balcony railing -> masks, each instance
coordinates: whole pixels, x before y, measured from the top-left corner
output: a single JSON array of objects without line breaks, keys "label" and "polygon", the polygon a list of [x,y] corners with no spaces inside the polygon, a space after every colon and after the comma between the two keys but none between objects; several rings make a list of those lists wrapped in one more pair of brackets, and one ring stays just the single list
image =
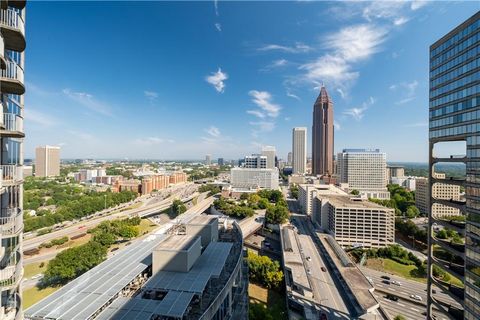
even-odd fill
[{"label": "balcony railing", "polygon": [[24,71],[16,62],[12,61],[7,61],[6,69],[1,71],[1,77],[9,79],[19,81],[22,85],[24,82]]},{"label": "balcony railing", "polygon": [[8,236],[17,235],[23,228],[23,224],[22,211],[18,208],[6,208],[2,209],[0,219],[0,229],[2,233],[2,236]]},{"label": "balcony railing", "polygon": [[23,19],[18,12],[12,9],[3,9],[1,10],[0,11],[0,24],[2,25],[10,28],[19,30],[24,36],[25,32],[25,27]]},{"label": "balcony railing", "polygon": [[0,165],[1,179],[2,177],[1,185],[4,186],[13,185],[22,180],[23,180],[23,167],[18,165]]},{"label": "balcony railing", "polygon": [[7,266],[7,267],[1,270],[0,271],[0,287],[6,287],[16,285],[21,278],[22,276],[22,261],[20,261],[15,265]]},{"label": "balcony railing", "polygon": [[23,132],[23,118],[20,116],[16,114],[12,113],[4,113],[3,118],[4,126],[6,131],[10,131]]},{"label": "balcony railing", "polygon": [[6,67],[5,66],[4,60],[5,58],[4,53],[5,51],[4,40],[2,35],[0,34],[0,66],[2,68]]}]

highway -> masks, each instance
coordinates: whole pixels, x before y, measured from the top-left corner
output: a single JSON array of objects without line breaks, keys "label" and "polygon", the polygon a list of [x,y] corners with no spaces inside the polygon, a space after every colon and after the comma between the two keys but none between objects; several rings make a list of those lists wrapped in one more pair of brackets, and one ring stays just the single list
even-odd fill
[{"label": "highway", "polygon": [[28,239],[24,239],[23,248],[25,250],[36,248],[42,243],[47,242],[60,237],[66,236],[70,237],[84,233],[88,230],[96,226],[103,221],[112,220],[120,218],[130,217],[138,215],[142,216],[145,212],[149,213],[150,212],[161,211],[167,209],[172,203],[173,199],[181,197],[182,199],[187,196],[188,193],[190,197],[195,191],[198,186],[192,185],[187,185],[184,189],[180,188],[176,190],[172,190],[172,194],[166,199],[155,201],[150,200],[148,205],[104,216],[96,216],[92,219],[86,220],[78,223],[47,234]]},{"label": "highway", "polygon": [[239,225],[242,231],[243,238],[245,239],[259,229],[260,229],[263,224],[265,217],[265,210],[261,210],[264,212],[255,214],[254,216],[242,219],[239,223]]},{"label": "highway", "polygon": [[[350,319],[350,313],[348,308],[343,299],[340,286],[336,284],[328,271],[325,261],[315,244],[312,238],[311,229],[308,225],[310,222],[307,217],[300,215],[295,215],[294,224],[297,228],[298,232],[296,237],[301,250],[303,250],[302,258],[304,266],[307,271],[307,277],[312,288],[314,300],[319,306],[319,308],[324,310],[328,315],[329,319]],[[322,267],[327,270],[322,272]]]},{"label": "highway", "polygon": [[[370,269],[364,267],[360,267],[362,272],[368,277],[372,278],[375,289],[375,294],[382,307],[393,316],[401,313],[409,319],[413,319],[424,320],[426,316],[421,314],[426,311],[426,303],[427,299],[426,284]],[[437,293],[435,294],[438,300],[457,306],[459,306],[449,295],[444,293],[438,288],[433,286]],[[386,284],[381,281],[385,280],[380,277],[388,275],[393,280],[400,282],[400,286],[393,284]],[[387,293],[400,297],[399,301],[395,302],[386,298]],[[438,311],[433,313],[436,314],[438,320],[443,319],[450,319]],[[409,297],[413,294],[420,296],[423,301],[417,301]]]}]

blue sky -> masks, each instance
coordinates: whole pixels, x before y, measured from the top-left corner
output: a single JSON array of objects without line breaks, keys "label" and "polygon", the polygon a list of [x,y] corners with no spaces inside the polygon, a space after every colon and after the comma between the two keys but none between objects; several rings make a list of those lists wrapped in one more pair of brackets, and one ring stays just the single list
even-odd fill
[{"label": "blue sky", "polygon": [[426,161],[428,129],[428,48],[436,40],[480,9],[479,2],[341,2],[46,2],[30,1],[27,6],[26,97],[25,104],[26,124],[25,157],[33,157],[35,146],[45,144],[62,145],[62,158],[199,159],[206,155],[236,159],[259,150],[262,145],[274,145],[283,159],[291,147],[291,129],[296,126],[308,127],[310,153],[312,106],[318,94],[320,84],[324,83],[334,101],[336,152],[344,148],[375,147],[387,152],[388,161]]}]

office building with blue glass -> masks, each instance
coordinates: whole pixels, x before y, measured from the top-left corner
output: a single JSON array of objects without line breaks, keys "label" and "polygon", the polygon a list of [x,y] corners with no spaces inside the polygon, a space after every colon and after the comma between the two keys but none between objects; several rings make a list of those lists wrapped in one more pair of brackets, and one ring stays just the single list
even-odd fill
[{"label": "office building with blue glass", "polygon": [[[437,183],[460,185],[465,189],[465,201],[436,199],[430,191],[430,205],[437,203],[459,209],[466,218],[466,222],[452,220],[452,219],[429,214],[428,273],[428,319],[432,319],[432,308],[434,307],[449,313],[453,319],[480,319],[480,11],[471,17],[433,44],[430,48],[429,144],[430,190]],[[434,175],[435,166],[440,163],[456,163],[465,163],[466,173],[464,178],[448,177],[441,179]],[[435,151],[441,144],[466,142],[466,151],[464,155],[437,156]],[[452,229],[459,233],[464,241],[437,238],[434,225]],[[440,290],[433,290],[433,285],[445,291],[462,306],[463,310],[445,303],[440,297]],[[464,288],[449,284],[441,271],[447,272],[463,281]]]}]

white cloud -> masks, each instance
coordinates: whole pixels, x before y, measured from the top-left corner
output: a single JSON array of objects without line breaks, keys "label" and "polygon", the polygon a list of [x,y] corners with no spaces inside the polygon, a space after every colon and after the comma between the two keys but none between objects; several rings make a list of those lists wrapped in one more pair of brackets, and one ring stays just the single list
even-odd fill
[{"label": "white cloud", "polygon": [[218,5],[218,0],[214,0],[214,7],[216,16],[219,16]]},{"label": "white cloud", "polygon": [[262,119],[266,117],[266,115],[262,112],[258,110],[247,110],[246,112],[249,114],[253,115],[259,118],[263,118]]},{"label": "white cloud", "polygon": [[209,135],[215,138],[217,138],[221,136],[221,132],[220,131],[217,127],[213,126],[210,126],[209,128],[205,130]]},{"label": "white cloud", "polygon": [[340,95],[343,99],[344,98],[346,97],[346,93],[340,88],[337,88],[336,90]]},{"label": "white cloud", "polygon": [[415,99],[415,95],[418,84],[419,84],[417,80],[414,80],[410,82],[404,82],[396,84],[392,84],[389,88],[390,90],[395,91],[401,91],[401,93],[404,98],[396,102],[395,104],[398,105],[404,104],[409,102]]},{"label": "white cloud", "polygon": [[279,60],[274,60],[271,65],[273,67],[279,67],[284,66],[289,62],[285,59],[277,59]]},{"label": "white cloud", "polygon": [[293,98],[299,101],[301,101],[300,97],[299,97],[291,92],[291,91],[287,89],[286,96]]},{"label": "white cloud", "polygon": [[334,121],[334,129],[338,131],[341,130],[341,126],[340,123],[339,123],[336,121]]},{"label": "white cloud", "polygon": [[113,116],[110,110],[111,108],[105,104],[95,99],[93,95],[85,92],[75,92],[67,88],[62,90],[63,94],[85,107],[91,110],[104,115]]},{"label": "white cloud", "polygon": [[399,17],[395,19],[393,23],[394,23],[395,26],[399,26],[404,24],[409,21],[409,19],[405,17],[401,16],[403,17]]},{"label": "white cloud", "polygon": [[361,107],[356,107],[348,109],[343,112],[343,114],[353,117],[357,121],[361,120],[364,116],[365,111],[372,105],[375,103],[375,99],[373,97],[369,97],[367,101],[363,102]]},{"label": "white cloud", "polygon": [[161,144],[166,142],[169,143],[174,143],[174,140],[170,139],[164,139],[159,137],[153,136],[150,137],[140,138],[135,139],[134,142],[136,144],[146,146],[156,145]]},{"label": "white cloud", "polygon": [[420,0],[415,0],[417,1],[412,1],[410,6],[411,10],[417,10],[423,7],[428,4],[428,1]]},{"label": "white cloud", "polygon": [[403,1],[397,1],[381,1],[367,2],[368,4],[364,8],[362,13],[363,17],[369,21],[376,19],[391,19],[396,17],[403,8],[407,2]]},{"label": "white cloud", "polygon": [[397,105],[400,105],[405,104],[415,99],[415,98],[413,95],[412,97],[408,97],[400,100],[394,103]]},{"label": "white cloud", "polygon": [[273,117],[273,118],[277,117],[281,109],[281,106],[272,102],[272,97],[270,93],[266,91],[262,91],[252,90],[248,93],[253,99],[252,101],[266,113],[269,117]]},{"label": "white cloud", "polygon": [[69,130],[68,133],[69,133],[77,138],[84,140],[93,140],[94,138],[94,136],[93,135],[89,133],[72,130]]},{"label": "white cloud", "polygon": [[220,23],[215,23],[215,27],[217,31],[221,32],[222,31],[222,27]]},{"label": "white cloud", "polygon": [[153,101],[157,99],[159,95],[158,94],[157,92],[145,90],[144,93],[145,97],[149,99],[151,101]]},{"label": "white cloud", "polygon": [[328,54],[318,58],[318,59],[300,66],[299,70],[305,70],[304,79],[317,85],[323,82],[331,84],[334,86],[343,86],[357,79],[360,73],[351,70],[351,66],[342,58]]},{"label": "white cloud", "polygon": [[313,50],[313,48],[301,42],[296,42],[294,46],[287,46],[275,44],[269,44],[264,46],[257,49],[259,51],[282,51],[290,53],[304,53]]},{"label": "white cloud", "polygon": [[222,71],[220,67],[217,72],[213,73],[209,76],[208,76],[204,79],[209,83],[213,85],[217,92],[222,93],[224,92],[226,86],[224,81],[228,79],[228,75]]},{"label": "white cloud", "polygon": [[256,129],[255,132],[268,132],[272,131],[275,127],[275,123],[271,121],[259,121],[257,122],[250,122],[250,126],[251,125],[257,128]]}]

